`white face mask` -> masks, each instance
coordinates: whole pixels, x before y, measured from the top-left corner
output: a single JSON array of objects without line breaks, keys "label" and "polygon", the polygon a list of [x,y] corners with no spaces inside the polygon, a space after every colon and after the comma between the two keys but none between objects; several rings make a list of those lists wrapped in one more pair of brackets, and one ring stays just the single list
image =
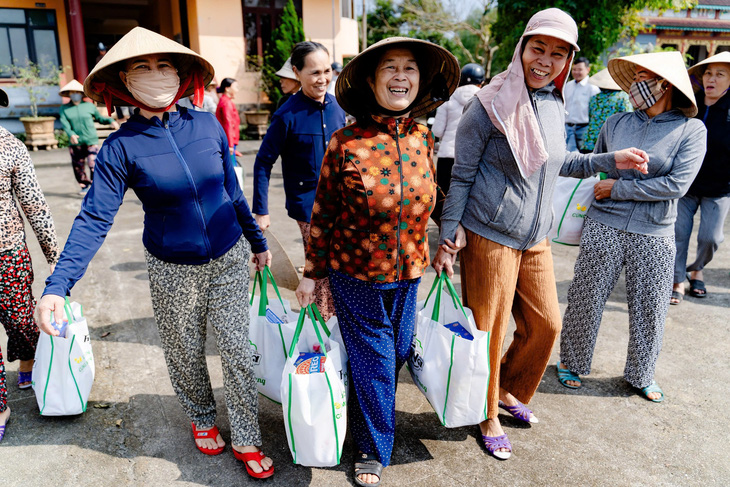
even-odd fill
[{"label": "white face mask", "polygon": [[132,71],[127,73],[126,80],[126,84],[127,88],[134,98],[146,105],[152,108],[165,108],[169,106],[174,102],[180,86],[180,80],[176,72],[172,69],[164,69],[166,70]]},{"label": "white face mask", "polygon": [[70,99],[74,102],[81,102],[83,99],[83,94],[81,93],[71,93],[70,95]]}]

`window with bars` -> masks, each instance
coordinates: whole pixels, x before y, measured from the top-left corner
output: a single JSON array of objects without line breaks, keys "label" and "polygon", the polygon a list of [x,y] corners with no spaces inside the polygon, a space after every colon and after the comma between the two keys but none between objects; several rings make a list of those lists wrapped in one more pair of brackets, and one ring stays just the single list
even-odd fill
[{"label": "window with bars", "polygon": [[[41,66],[42,75],[47,75],[44,71],[60,65],[60,54],[55,10],[41,9],[22,9],[0,8],[0,66],[25,65],[30,61]],[[7,78],[12,77],[12,73],[4,70],[0,73],[0,77]]]},{"label": "window with bars", "polygon": [[[244,34],[246,45],[246,56],[259,56],[263,58],[264,53],[272,41],[271,36],[273,31],[279,24],[283,10],[288,0],[242,0],[242,6],[244,21]],[[302,13],[302,0],[294,0],[294,7],[301,18]]]}]

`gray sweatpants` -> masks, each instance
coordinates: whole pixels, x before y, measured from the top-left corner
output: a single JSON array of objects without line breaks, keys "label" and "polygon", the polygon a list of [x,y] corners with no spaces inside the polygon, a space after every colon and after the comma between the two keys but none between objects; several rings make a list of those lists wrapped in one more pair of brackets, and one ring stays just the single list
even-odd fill
[{"label": "gray sweatpants", "polygon": [[563,320],[560,349],[560,364],[577,374],[586,375],[590,373],[593,352],[606,301],[613,290],[623,268],[626,272],[626,284],[629,318],[629,338],[624,377],[633,387],[644,388],[653,382],[656,363],[662,344],[666,315],[668,310],[672,287],[671,283],[675,250],[673,238],[637,234],[615,229],[586,217],[580,244],[580,251],[575,266],[574,277],[568,292],[568,305]]},{"label": "gray sweatpants", "polygon": [[215,424],[216,407],[207,367],[205,353],[206,327],[208,320],[214,329],[223,369],[224,393],[229,415],[233,445],[260,445],[262,441],[258,421],[258,398],[248,341],[249,310],[248,291],[250,246],[243,236],[226,254],[206,264],[198,265],[181,265],[164,262],[146,252],[153,309],[172,385],[185,412],[197,428],[209,428]]},{"label": "gray sweatpants", "polygon": [[[687,271],[700,271],[711,261],[715,253],[724,239],[724,222],[730,208],[730,196],[714,198],[693,196],[688,194],[678,200],[677,210],[678,214],[675,226],[676,255],[674,273],[674,284],[685,282]],[[697,251],[695,261],[687,267],[688,249],[693,226],[693,218],[699,208],[700,212],[700,221],[697,239]]]}]

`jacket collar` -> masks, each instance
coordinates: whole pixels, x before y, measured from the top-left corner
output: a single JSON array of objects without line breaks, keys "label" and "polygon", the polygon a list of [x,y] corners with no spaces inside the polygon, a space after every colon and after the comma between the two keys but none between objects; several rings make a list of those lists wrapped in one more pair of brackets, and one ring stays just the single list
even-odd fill
[{"label": "jacket collar", "polygon": [[633,112],[638,116],[640,120],[645,121],[650,121],[658,123],[680,120],[687,118],[678,108],[675,108],[657,115],[650,119],[644,110],[640,110]]},{"label": "jacket collar", "polygon": [[396,133],[396,119],[399,126],[398,131],[400,133],[409,133],[417,124],[413,118],[399,117],[400,118],[392,117],[385,117],[376,115],[372,115],[373,125],[378,128],[379,131],[387,133],[394,136]]},{"label": "jacket collar", "polygon": [[301,89],[291,96],[301,101],[310,104],[321,110],[325,109],[329,105],[335,101],[334,96],[329,93],[325,93],[325,98],[323,102],[320,102],[312,99],[303,93]]}]

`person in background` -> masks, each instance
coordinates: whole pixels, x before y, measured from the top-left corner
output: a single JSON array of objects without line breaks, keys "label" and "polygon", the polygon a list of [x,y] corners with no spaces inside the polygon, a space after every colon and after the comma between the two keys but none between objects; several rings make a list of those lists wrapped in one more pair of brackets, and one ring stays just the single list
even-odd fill
[{"label": "person in background", "polygon": [[327,92],[335,96],[335,90],[336,82],[340,74],[343,69],[343,65],[338,62],[334,62],[331,64],[332,74],[332,79],[328,86]]},{"label": "person in background", "polygon": [[215,424],[217,412],[206,360],[206,327],[214,329],[223,372],[223,388],[230,426],[233,457],[243,462],[250,477],[267,478],[274,474],[273,462],[261,450],[262,439],[258,421],[258,398],[248,336],[249,256],[259,271],[271,262],[271,255],[238,184],[229,153],[227,135],[211,113],[176,108],[178,99],[195,92],[197,104],[201,104],[205,85],[213,76],[213,66],[192,50],[147,29],[136,27],[119,40],[85,80],[86,93],[98,102],[131,104],[138,107],[133,116],[103,144],[98,156],[97,179],[86,196],[69,235],[56,268],[48,280],[38,307],[39,327],[49,335],[59,335],[50,323],[51,311],[55,317],[63,317],[64,298],[83,275],[105,239],[128,189],[133,189],[144,209],[142,241],[145,251],[152,307],[171,383],[182,409],[190,420],[196,448],[207,456],[221,454],[226,445]]},{"label": "person in background", "polygon": [[302,87],[292,69],[291,61],[291,57],[288,57],[283,67],[274,74],[280,78],[280,85],[283,95],[277,104],[277,110],[295,93]]},{"label": "person in background", "polygon": [[670,301],[675,259],[674,225],[677,213],[677,201],[687,192],[699,169],[706,150],[707,131],[701,121],[693,118],[698,113],[695,98],[682,56],[678,51],[642,54],[612,59],[607,63],[611,76],[628,94],[635,111],[613,115],[605,122],[594,150],[596,155],[634,145],[648,154],[648,173],[618,168],[607,172],[608,177],[594,186],[595,201],[587,212],[573,278],[568,291],[560,343],[560,359],[557,365],[558,378],[565,387],[576,389],[583,386],[579,375],[589,375],[598,332],[606,303],[624,269],[628,309],[629,335],[623,378],[647,399],[654,402],[661,402],[665,395],[654,379],[657,361],[661,350],[667,313]]},{"label": "person in background", "polygon": [[455,91],[451,98],[437,109],[434,123],[432,129],[434,136],[440,139],[437,155],[437,183],[440,190],[431,217],[436,223],[440,223],[440,218],[443,208],[443,203],[449,189],[451,178],[451,172],[454,162],[454,150],[456,132],[465,106],[479,90],[485,78],[485,70],[480,64],[468,63],[461,70],[460,86]]},{"label": "person in background", "polygon": [[380,485],[382,469],[390,464],[395,434],[395,401],[398,373],[408,357],[415,324],[418,285],[429,261],[427,224],[437,193],[432,157],[433,139],[429,129],[414,120],[442,104],[457,87],[459,76],[458,61],[446,50],[430,42],[395,36],[374,44],[354,58],[344,70],[337,86],[337,99],[348,112],[356,116],[357,122],[334,133],[325,154],[316,194],[304,276],[296,292],[300,306],[306,306],[314,300],[315,282],[329,277],[340,328],[350,362],[350,399],[348,411],[348,428],[358,449],[354,467],[355,484],[362,486]]},{"label": "person in background", "polygon": [[[640,168],[645,167],[645,152],[630,149],[599,155],[565,151],[564,107],[561,95],[577,45],[578,29],[574,20],[562,10],[551,8],[537,13],[529,20],[507,71],[499,74],[467,104],[457,132],[451,185],[443,208],[439,249],[433,260],[434,270],[452,275],[456,254],[460,252],[461,285],[465,304],[471,308],[478,328],[490,334],[490,369],[487,420],[479,424],[483,443],[489,454],[503,461],[511,456],[512,446],[500,423],[498,412],[501,407],[521,422],[538,423],[537,416],[523,403],[529,403],[542,379],[561,325],[559,305],[550,244],[546,237],[553,223],[552,205],[554,189],[559,175],[582,178],[617,167]],[[516,329],[508,351],[502,351],[511,316],[515,319]]]},{"label": "person in background", "polygon": [[[32,161],[24,144],[4,128],[0,128],[0,242],[0,319],[8,337],[7,350],[8,362],[20,360],[17,383],[18,389],[26,389],[32,386],[32,371],[39,330],[33,317],[35,305],[32,289],[34,276],[30,254],[27,247],[23,220],[19,210],[20,206],[35,234],[52,273],[59,256],[59,250],[53,218],[36,177]],[[0,442],[3,438],[11,412],[8,406],[8,390],[3,355],[0,349]],[[0,88],[0,107],[8,107],[8,95]]]},{"label": "person in background", "polygon": [[[187,97],[181,98],[178,102],[178,106],[184,107],[190,110],[205,111],[215,115],[217,110],[218,98],[207,88],[204,94],[203,103],[200,108],[193,103],[195,95],[194,94]],[[211,81],[208,87],[214,87],[213,92],[215,92],[215,83]]]},{"label": "person in background", "polygon": [[[263,231],[271,225],[268,203],[268,191],[272,168],[277,159],[281,156],[287,214],[298,223],[304,244],[309,240],[311,215],[323,158],[333,133],[345,126],[345,114],[333,96],[326,92],[332,73],[327,49],[320,43],[307,41],[296,44],[291,55],[292,68],[302,87],[275,113],[255,159],[253,209],[257,222]],[[327,279],[319,279],[315,290],[316,302],[325,320],[334,315],[334,307]]]},{"label": "person in background", "polygon": [[588,82],[588,77],[590,70],[590,65],[588,59],[584,57],[578,57],[572,67],[571,72],[573,79],[566,84],[564,94],[566,115],[565,122],[567,151],[574,151],[582,150],[583,140],[588,127],[589,119],[589,104],[591,97],[601,92],[598,87]]},{"label": "person in background", "polygon": [[95,65],[98,64],[107,52],[107,48],[103,42],[99,42],[97,46],[98,55],[95,59]]},{"label": "person in background", "polygon": [[627,94],[614,82],[606,68],[600,71],[588,79],[590,83],[598,87],[602,91],[590,98],[589,109],[589,123],[585,135],[582,148],[584,152],[592,152],[594,148],[602,127],[606,119],[613,114],[625,112],[633,110]]},{"label": "person in background", "polygon": [[236,80],[232,78],[224,78],[218,89],[220,96],[215,114],[218,120],[224,129],[228,140],[230,156],[235,166],[237,164],[235,159],[236,151],[240,136],[240,116],[236,105],[233,100],[236,94],[239,90],[239,86]]},{"label": "person in background", "polygon": [[[698,111],[696,118],[703,121],[707,129],[707,152],[699,172],[686,194],[678,202],[675,230],[676,254],[674,272],[674,284],[670,304],[680,304],[685,291],[684,282],[688,277],[690,285],[689,295],[698,298],[706,298],[707,292],[704,281],[703,270],[711,260],[724,239],[724,223],[730,207],[730,115],[730,94],[730,52],[724,52],[707,59],[688,69],[694,84],[701,84],[701,91],[697,93]],[[687,258],[694,217],[698,209],[701,215],[697,240],[696,260],[687,267]]]},{"label": "person in background", "polygon": [[69,137],[70,141],[69,149],[75,178],[80,186],[80,193],[85,194],[92,183],[94,175],[95,161],[99,148],[99,139],[94,122],[110,125],[116,130],[120,125],[112,118],[102,116],[93,103],[83,101],[84,96],[83,87],[77,80],[73,80],[60,89],[59,95],[70,98],[69,103],[62,105],[60,109],[60,121],[63,128]]}]

